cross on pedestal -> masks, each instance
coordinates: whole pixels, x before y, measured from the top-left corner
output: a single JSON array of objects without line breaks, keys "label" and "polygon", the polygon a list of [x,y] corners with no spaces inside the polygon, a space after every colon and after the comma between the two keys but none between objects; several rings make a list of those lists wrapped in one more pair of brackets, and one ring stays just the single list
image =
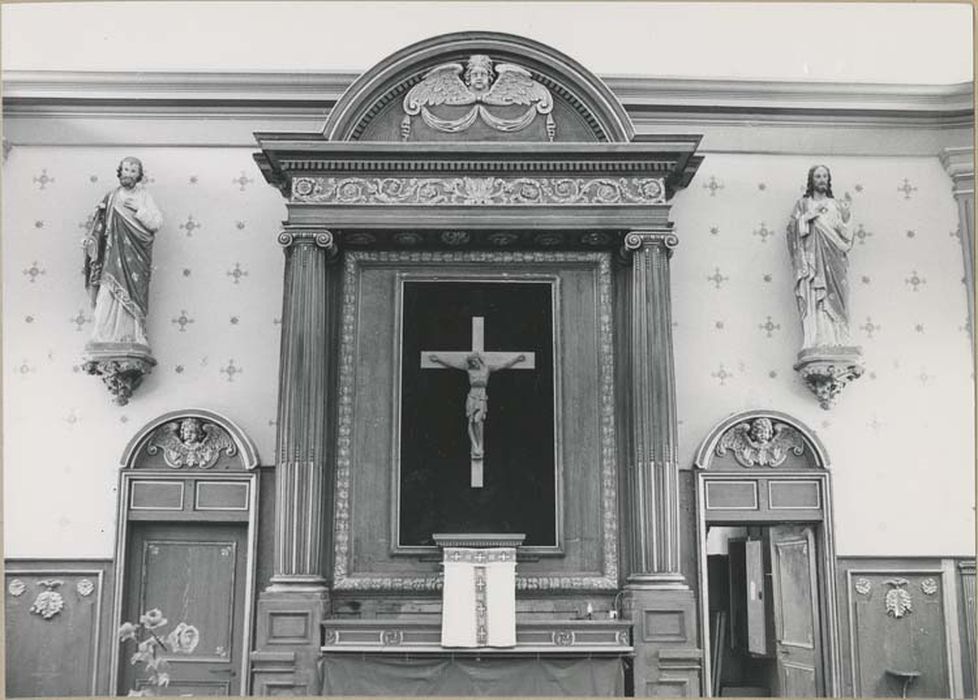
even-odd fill
[{"label": "cross on pedestal", "polygon": [[471,488],[483,487],[483,464],[484,450],[483,429],[488,407],[487,385],[491,372],[509,369],[535,369],[535,354],[531,352],[485,352],[484,347],[484,317],[474,316],[472,320],[472,348],[466,351],[421,351],[421,369],[455,369],[468,372],[470,388],[466,401],[465,409],[471,446]]}]

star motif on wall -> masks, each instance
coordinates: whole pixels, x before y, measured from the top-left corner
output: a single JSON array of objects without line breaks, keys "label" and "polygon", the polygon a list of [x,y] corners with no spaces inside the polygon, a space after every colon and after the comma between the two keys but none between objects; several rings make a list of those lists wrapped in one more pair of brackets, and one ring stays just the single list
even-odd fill
[{"label": "star motif on wall", "polygon": [[97,174],[93,174],[89,176],[89,182],[94,184],[98,182],[99,178]]},{"label": "star motif on wall", "polygon": [[246,185],[254,181],[251,178],[247,177],[245,171],[241,170],[241,174],[238,178],[232,179],[232,183],[239,185],[241,192],[245,191]]},{"label": "star motif on wall", "polygon": [[860,224],[853,234],[854,238],[857,239],[860,245],[864,245],[867,238],[868,238],[874,235],[864,228],[863,224]]},{"label": "star motif on wall", "polygon": [[175,318],[171,319],[171,323],[179,326],[179,331],[183,333],[186,329],[187,325],[194,323],[194,319],[188,316],[186,310],[181,310],[181,315]]},{"label": "star motif on wall", "polygon": [[879,421],[878,417],[874,416],[871,421],[866,425],[876,432],[883,426],[883,422]]},{"label": "star motif on wall", "polygon": [[62,419],[70,425],[75,425],[80,419],[77,413],[77,409],[71,409],[67,415]]},{"label": "star motif on wall", "polygon": [[711,281],[715,284],[715,288],[719,290],[723,282],[729,280],[729,277],[722,275],[718,267],[715,269],[715,273],[711,276],[706,277],[707,281]]},{"label": "star motif on wall", "polygon": [[765,223],[761,221],[760,228],[753,230],[753,235],[761,237],[762,242],[767,243],[767,238],[774,235],[774,231],[767,228]]},{"label": "star motif on wall", "polygon": [[90,230],[94,222],[95,215],[93,213],[88,216],[85,220],[77,225],[79,228],[87,231]]},{"label": "star motif on wall", "polygon": [[773,275],[769,273],[765,274],[764,274],[762,278],[765,283],[769,283],[773,281]]},{"label": "star motif on wall", "polygon": [[192,272],[190,268],[184,268],[182,271],[183,277],[187,277],[191,276],[191,272]]},{"label": "star motif on wall", "polygon": [[927,283],[926,279],[920,276],[915,269],[912,273],[911,277],[906,278],[905,282],[913,288],[911,289],[915,292],[919,291],[920,287]]},{"label": "star motif on wall", "polygon": [[246,223],[243,221],[236,221],[235,225],[238,230],[242,230],[246,227]]},{"label": "star motif on wall", "polygon": [[723,320],[716,320],[714,326],[716,330],[722,330],[726,327]]},{"label": "star motif on wall", "polygon": [[717,226],[711,226],[709,229],[709,233],[712,235],[718,235],[720,231],[719,227]]},{"label": "star motif on wall", "polygon": [[869,338],[872,339],[875,332],[881,330],[881,326],[873,323],[870,317],[867,317],[866,323],[858,327],[863,330],[864,330]]},{"label": "star motif on wall", "polygon": [[913,230],[907,230],[906,233],[907,238],[913,239],[916,235],[916,232]]},{"label": "star motif on wall", "polygon": [[861,282],[864,284],[869,284],[871,283],[871,279],[868,275],[865,275],[861,276]]},{"label": "star motif on wall", "polygon": [[75,316],[69,319],[70,322],[76,325],[76,332],[80,332],[83,328],[84,324],[92,322],[92,318],[85,315],[83,310],[79,309],[79,310]]},{"label": "star motif on wall", "polygon": [[36,319],[31,315],[29,315],[24,318],[25,322],[29,324],[32,323]]},{"label": "star motif on wall", "polygon": [[185,370],[184,366],[179,364],[174,367],[174,369],[175,373],[180,374],[182,374]]},{"label": "star motif on wall", "polygon": [[42,220],[38,220],[34,222],[34,227],[37,229],[43,229],[44,227],[44,223]]},{"label": "star motif on wall", "polygon": [[39,267],[37,261],[33,261],[31,267],[27,268],[23,270],[23,274],[28,276],[31,283],[35,282],[38,276],[46,274],[46,270]]},{"label": "star motif on wall", "polygon": [[761,191],[765,191],[767,187],[765,183],[761,182],[762,183],[758,183],[757,188]]},{"label": "star motif on wall", "polygon": [[775,370],[770,370],[768,373],[769,378],[774,379],[776,379],[779,373]]},{"label": "star motif on wall", "polygon": [[15,368],[16,372],[22,375],[26,375],[30,373],[34,372],[34,367],[30,365],[25,358],[20,365]]},{"label": "star motif on wall", "polygon": [[758,324],[758,328],[766,332],[766,338],[772,338],[773,331],[778,330],[781,328],[780,324],[774,323],[771,316],[767,316],[766,322],[762,324]]},{"label": "star motif on wall", "polygon": [[855,184],[854,186],[854,190],[858,193],[859,193],[863,192],[864,188],[862,184]]},{"label": "star motif on wall", "polygon": [[928,374],[925,368],[922,367],[920,372],[917,377],[922,384],[925,385],[931,380],[935,378],[934,375]]},{"label": "star motif on wall", "polygon": [[915,324],[914,328],[917,333],[924,333],[925,329],[924,324],[920,323],[916,323],[918,324]]},{"label": "star motif on wall", "polygon": [[227,382],[233,382],[234,378],[237,374],[243,373],[243,369],[235,365],[235,361],[231,358],[225,367],[221,368],[220,372],[227,375]]},{"label": "star motif on wall", "polygon": [[715,372],[711,373],[711,376],[717,379],[722,387],[724,386],[727,379],[734,377],[725,368],[721,362],[719,369]]},{"label": "star motif on wall", "polygon": [[902,192],[907,200],[910,199],[913,192],[917,191],[917,187],[910,184],[908,178],[904,178],[901,186],[897,187],[897,191]]},{"label": "star motif on wall", "polygon": [[47,184],[55,181],[55,178],[49,177],[47,174],[46,169],[42,169],[42,172],[40,176],[33,176],[33,182],[39,185],[39,189],[44,190]]},{"label": "star motif on wall", "polygon": [[718,181],[715,176],[711,175],[708,181],[702,185],[705,189],[709,190],[711,196],[715,196],[717,191],[724,188],[722,182]]},{"label": "star motif on wall", "polygon": [[192,184],[197,184],[198,182],[198,177],[195,175],[193,175],[189,177],[189,183]]},{"label": "star motif on wall", "polygon": [[181,230],[185,230],[187,236],[191,237],[194,230],[201,228],[203,226],[189,213],[186,222],[180,224],[179,227]]},{"label": "star motif on wall", "polygon": [[230,319],[230,324],[233,325],[238,325],[240,320],[238,316],[231,316]]},{"label": "star motif on wall", "polygon": [[248,276],[248,272],[242,269],[240,263],[236,262],[233,270],[227,272],[226,275],[232,277],[234,284],[238,284],[243,276]]}]

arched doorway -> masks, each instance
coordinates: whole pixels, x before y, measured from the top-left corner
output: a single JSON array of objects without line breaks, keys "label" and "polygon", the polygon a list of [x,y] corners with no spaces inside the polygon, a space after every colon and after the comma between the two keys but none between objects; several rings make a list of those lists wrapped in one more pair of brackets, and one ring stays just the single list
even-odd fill
[{"label": "arched doorway", "polygon": [[704,695],[838,696],[839,656],[835,606],[835,556],[831,512],[831,483],[826,452],[817,437],[798,420],[777,411],[755,410],[735,414],[718,424],[703,441],[695,457],[698,554],[702,637],[704,641]]}]

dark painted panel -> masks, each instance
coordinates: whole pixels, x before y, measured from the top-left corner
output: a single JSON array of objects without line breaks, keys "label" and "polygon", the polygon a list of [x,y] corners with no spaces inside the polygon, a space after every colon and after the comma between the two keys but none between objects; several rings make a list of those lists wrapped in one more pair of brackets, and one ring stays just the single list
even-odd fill
[{"label": "dark painted panel", "polygon": [[103,560],[6,560],[5,565],[5,620],[6,692],[9,697],[107,694],[109,640],[114,636],[108,628],[111,612],[113,573],[111,562]]}]

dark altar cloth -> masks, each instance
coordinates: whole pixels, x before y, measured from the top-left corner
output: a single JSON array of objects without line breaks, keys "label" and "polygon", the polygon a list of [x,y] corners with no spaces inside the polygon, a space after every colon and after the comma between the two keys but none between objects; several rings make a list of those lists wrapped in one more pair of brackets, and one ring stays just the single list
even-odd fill
[{"label": "dark altar cloth", "polygon": [[624,688],[623,665],[620,658],[584,658],[572,659],[540,658],[411,658],[390,656],[345,654],[322,657],[320,665],[323,680],[322,695],[400,696],[622,696]]}]

